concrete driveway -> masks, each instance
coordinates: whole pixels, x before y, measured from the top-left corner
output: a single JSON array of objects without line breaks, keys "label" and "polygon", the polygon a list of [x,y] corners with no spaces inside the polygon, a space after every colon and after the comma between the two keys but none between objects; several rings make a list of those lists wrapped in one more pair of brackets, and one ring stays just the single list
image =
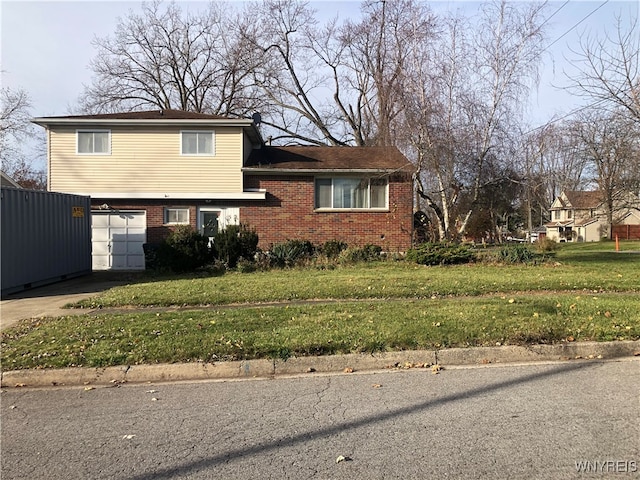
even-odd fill
[{"label": "concrete driveway", "polygon": [[91,310],[81,309],[63,309],[64,305],[87,298],[116,286],[133,283],[140,274],[130,273],[95,272],[89,275],[59,282],[49,285],[35,288],[9,295],[2,299],[0,303],[0,330],[7,328],[24,319],[84,314],[91,312]]}]

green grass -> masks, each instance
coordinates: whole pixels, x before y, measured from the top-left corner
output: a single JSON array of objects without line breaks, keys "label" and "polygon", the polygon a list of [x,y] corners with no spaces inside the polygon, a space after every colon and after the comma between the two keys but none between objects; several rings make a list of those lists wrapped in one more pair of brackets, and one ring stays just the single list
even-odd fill
[{"label": "green grass", "polygon": [[249,274],[232,273],[211,277],[173,277],[164,279],[151,277],[134,284],[115,288],[76,304],[85,307],[216,305],[299,300],[305,299],[428,298],[435,296],[462,296],[525,291],[606,291],[611,292],[640,291],[640,255],[613,251],[583,252],[573,246],[560,250],[552,261],[536,266],[518,265],[513,266],[476,264],[441,267],[428,267],[402,262],[382,262],[325,270],[312,268],[256,272]]},{"label": "green grass", "polygon": [[335,304],[213,309],[209,310],[68,317],[35,321],[3,334],[2,357],[3,369],[58,367],[79,365],[96,367],[110,365],[268,358],[286,358],[290,356],[312,355],[507,344],[552,343],[564,341],[636,339],[640,337],[640,297],[620,294],[590,295],[551,294],[547,295],[518,295],[510,297],[456,298],[419,300],[346,302]]},{"label": "green grass", "polygon": [[[2,332],[0,358],[3,370],[76,366],[89,366],[266,358],[287,358],[292,356],[492,345],[640,339],[640,254],[615,253],[610,242],[594,244],[564,245],[550,262],[537,266],[475,265],[444,267],[424,267],[398,262],[385,262],[327,270],[301,269],[208,277],[162,279],[144,276],[140,282],[110,290],[86,302],[84,306],[122,307],[124,312],[51,318],[26,322]],[[149,309],[126,311],[130,307],[146,307],[154,305],[181,305],[187,309],[155,312]],[[320,303],[290,303],[290,301],[316,298]],[[278,305],[260,305],[253,302],[285,302]],[[640,252],[639,241],[632,248]]]}]

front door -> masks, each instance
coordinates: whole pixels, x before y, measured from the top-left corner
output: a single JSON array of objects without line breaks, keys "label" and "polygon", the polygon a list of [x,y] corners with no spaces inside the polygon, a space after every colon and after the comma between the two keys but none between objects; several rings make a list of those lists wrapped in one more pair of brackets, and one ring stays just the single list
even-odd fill
[{"label": "front door", "polygon": [[214,237],[219,230],[219,226],[220,210],[206,210],[202,209],[199,211],[198,226],[199,230],[202,235],[209,238],[210,243],[212,242]]}]

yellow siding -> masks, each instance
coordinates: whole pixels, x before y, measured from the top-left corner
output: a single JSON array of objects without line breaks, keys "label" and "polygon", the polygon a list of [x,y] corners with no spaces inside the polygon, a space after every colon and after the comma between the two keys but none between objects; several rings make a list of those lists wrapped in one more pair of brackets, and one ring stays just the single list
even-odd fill
[{"label": "yellow siding", "polygon": [[[62,192],[103,192],[210,193],[229,193],[242,191],[242,177],[243,135],[241,127],[224,127],[215,129],[215,156],[183,156],[180,152],[180,128],[163,127],[159,128],[145,127],[141,128],[117,127],[111,129],[111,155],[77,155],[76,150],[76,128],[56,128],[50,134],[50,190]],[[193,132],[199,128],[184,128]]]}]

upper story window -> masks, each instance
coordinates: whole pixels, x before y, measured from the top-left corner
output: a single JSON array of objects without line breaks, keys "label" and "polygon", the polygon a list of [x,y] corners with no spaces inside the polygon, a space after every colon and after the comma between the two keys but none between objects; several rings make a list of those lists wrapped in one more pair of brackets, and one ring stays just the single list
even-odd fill
[{"label": "upper story window", "polygon": [[214,155],[214,132],[210,131],[181,131],[181,151],[182,155]]},{"label": "upper story window", "polygon": [[108,130],[77,130],[77,154],[84,154],[109,155],[111,148],[111,132]]},{"label": "upper story window", "polygon": [[554,220],[559,220],[560,218],[560,212],[559,210],[555,210],[553,213],[553,216]]},{"label": "upper story window", "polygon": [[335,178],[317,178],[315,185],[316,189],[315,196],[316,209],[386,209],[388,205],[388,182],[386,178],[333,177]]},{"label": "upper story window", "polygon": [[165,224],[189,224],[189,208],[180,208],[166,207],[165,210]]}]

